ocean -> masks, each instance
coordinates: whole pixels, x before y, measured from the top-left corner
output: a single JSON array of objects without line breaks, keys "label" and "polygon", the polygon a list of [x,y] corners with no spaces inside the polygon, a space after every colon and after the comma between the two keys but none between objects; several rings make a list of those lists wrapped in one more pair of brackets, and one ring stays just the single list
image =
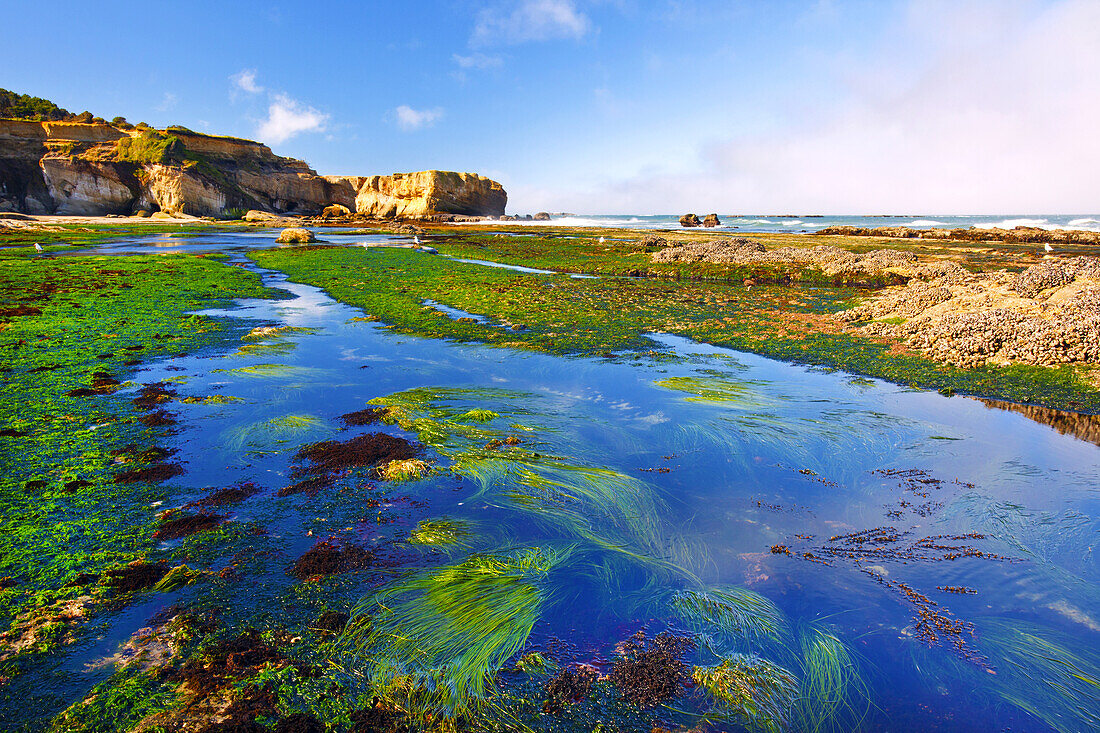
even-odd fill
[{"label": "ocean", "polygon": [[[1001,228],[1010,229],[1020,225],[1048,229],[1067,229],[1100,231],[1100,214],[1086,215],[984,215],[951,216],[913,215],[909,216],[765,215],[718,215],[722,225],[710,231],[779,232],[813,232],[829,226],[848,225],[860,227],[905,226],[917,228]],[[620,228],[646,230],[653,229],[679,229],[679,215],[592,215],[554,214],[550,221],[517,221],[509,224],[529,226],[564,226]],[[708,212],[697,212],[701,218]]]}]

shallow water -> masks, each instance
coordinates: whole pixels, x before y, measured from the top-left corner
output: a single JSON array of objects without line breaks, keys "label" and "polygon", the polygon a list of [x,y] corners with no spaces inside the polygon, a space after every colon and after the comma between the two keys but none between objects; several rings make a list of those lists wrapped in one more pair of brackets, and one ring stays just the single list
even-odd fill
[{"label": "shallow water", "polygon": [[[976,227],[1009,229],[1019,226],[1036,227],[1046,229],[1070,229],[1092,231],[1100,231],[1100,215],[1030,214],[961,215],[770,215],[718,214],[721,224],[716,231],[733,229],[748,232],[814,232],[825,227],[842,225],[864,227],[900,226],[943,229]],[[555,214],[549,221],[508,221],[509,225],[536,228],[550,226],[602,227],[647,230],[652,229],[679,229],[679,215],[645,215],[593,214],[589,215]]]},{"label": "shallow water", "polygon": [[[989,409],[981,403],[764,359],[657,333],[661,357],[574,358],[397,335],[314,289],[269,272],[264,280],[293,294],[285,301],[249,301],[213,314],[307,329],[268,339],[266,350],[178,358],[143,366],[135,381],[175,380],[181,396],[227,395],[241,400],[222,404],[177,404],[182,429],[162,444],[176,449],[188,473],[165,484],[167,508],[200,498],[204,489],[251,481],[263,490],[239,506],[225,508],[238,527],[261,526],[266,534],[183,540],[212,568],[237,562],[241,583],[195,586],[149,598],[106,620],[99,634],[71,649],[57,668],[18,683],[54,685],[56,694],[73,702],[111,671],[95,665],[170,603],[216,604],[240,624],[271,618],[289,626],[315,618],[319,609],[367,598],[389,578],[347,576],[322,589],[306,590],[285,572],[298,556],[327,536],[395,550],[411,568],[456,564],[470,553],[529,547],[551,548],[566,555],[541,582],[542,606],[527,645],[542,650],[569,648],[569,658],[606,670],[613,646],[639,629],[701,629],[672,608],[674,592],[745,588],[776,604],[783,631],[771,639],[714,641],[711,651],[758,653],[798,673],[798,637],[814,627],[830,632],[849,648],[869,693],[857,716],[834,725],[879,730],[973,730],[978,715],[983,729],[1086,730],[1100,718],[1094,651],[1100,647],[1100,568],[1093,550],[1100,532],[1100,449],[1014,413]],[[425,456],[456,471],[390,487],[351,479],[315,496],[276,497],[290,482],[294,451],[303,444],[379,430],[405,435],[396,425],[345,429],[337,418],[375,399],[414,389],[422,407],[444,409],[448,420],[476,408],[499,414],[483,427],[521,438],[522,461],[505,451],[471,460],[466,449],[444,441]],[[101,251],[231,251],[271,241],[249,233],[115,244]],[[440,518],[468,525],[467,546],[425,551],[394,544],[422,520]],[[922,639],[918,622],[923,607],[975,625],[958,638]],[[829,538],[882,527],[897,529],[897,539],[863,543]],[[1021,632],[1043,641],[1047,668],[1019,656]],[[688,725],[709,705],[697,690],[670,719]],[[692,660],[709,665],[717,658],[701,646]],[[932,605],[915,604],[899,584],[926,597]],[[382,508],[396,513],[396,523],[374,521]],[[366,505],[366,497],[381,497],[381,508]],[[965,539],[921,539],[977,534]]]}]

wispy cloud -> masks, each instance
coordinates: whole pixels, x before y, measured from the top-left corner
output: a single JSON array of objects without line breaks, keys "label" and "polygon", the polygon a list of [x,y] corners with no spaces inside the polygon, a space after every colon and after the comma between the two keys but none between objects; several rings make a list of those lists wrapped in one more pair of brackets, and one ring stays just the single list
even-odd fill
[{"label": "wispy cloud", "polygon": [[394,118],[399,128],[406,131],[413,131],[431,126],[442,117],[444,112],[442,108],[437,108],[421,110],[417,110],[406,105],[401,105],[394,110]]},{"label": "wispy cloud", "polygon": [[499,56],[495,55],[488,55],[476,52],[466,56],[458,54],[454,54],[452,58],[457,65],[463,69],[476,69],[481,70],[500,67],[503,63],[503,59]]},{"label": "wispy cloud", "polygon": [[522,0],[518,4],[500,5],[482,10],[479,14],[471,40],[474,45],[510,44],[561,39],[578,39],[586,35],[591,29],[591,22],[585,14],[577,9],[574,0]]},{"label": "wispy cloud", "polygon": [[257,84],[257,71],[254,69],[245,69],[229,77],[236,88],[250,94],[257,94],[264,91],[264,87]]},{"label": "wispy cloud", "polygon": [[178,101],[178,96],[171,92],[165,92],[160,103],[155,108],[157,111],[164,112],[168,111],[174,108]]},{"label": "wispy cloud", "polygon": [[329,116],[311,107],[306,106],[284,94],[274,94],[268,109],[268,117],[259,126],[257,134],[261,140],[275,144],[281,143],[301,133],[323,131]]},{"label": "wispy cloud", "polygon": [[812,213],[959,213],[1072,212],[1095,209],[1100,153],[1100,139],[1093,128],[1100,106],[1095,86],[1100,74],[1100,47],[1091,36],[1100,23],[1100,3],[1088,0],[1064,0],[1047,4],[985,0],[910,0],[899,15],[892,31],[864,56],[841,54],[820,69],[821,82],[843,90],[832,104],[777,120],[765,127],[696,147],[698,163],[690,173],[673,169],[603,182],[541,205],[593,211],[755,210]]}]

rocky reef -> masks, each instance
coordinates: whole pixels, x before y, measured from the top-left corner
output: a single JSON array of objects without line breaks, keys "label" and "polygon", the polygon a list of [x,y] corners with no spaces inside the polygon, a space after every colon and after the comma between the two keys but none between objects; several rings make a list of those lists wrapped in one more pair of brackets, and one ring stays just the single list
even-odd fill
[{"label": "rocky reef", "polygon": [[1096,244],[1100,244],[1100,232],[1077,230],[1049,230],[1035,227],[1019,226],[1012,229],[988,228],[979,227],[947,229],[920,229],[901,226],[889,226],[870,228],[843,225],[825,227],[814,234],[821,236],[869,237],[972,241],[1000,241],[1008,243]]},{"label": "rocky reef", "polygon": [[885,289],[871,301],[838,314],[838,319],[863,324],[862,332],[900,339],[904,346],[938,361],[968,368],[991,364],[1019,363],[1049,366],[1071,363],[1100,364],[1100,258],[1090,257],[1051,258],[1017,273],[1003,271],[973,274],[962,271],[943,275],[926,281],[910,280],[905,287]]},{"label": "rocky reef", "polygon": [[118,127],[104,123],[15,120],[0,120],[0,210],[30,214],[86,215],[131,214],[141,211],[202,216],[225,216],[252,210],[282,213],[319,214],[328,206],[340,205],[352,212],[375,218],[431,218],[443,215],[501,216],[508,196],[500,184],[475,174],[434,171],[366,177],[320,176],[303,161],[276,155],[265,145],[250,140],[201,134],[182,128]]}]

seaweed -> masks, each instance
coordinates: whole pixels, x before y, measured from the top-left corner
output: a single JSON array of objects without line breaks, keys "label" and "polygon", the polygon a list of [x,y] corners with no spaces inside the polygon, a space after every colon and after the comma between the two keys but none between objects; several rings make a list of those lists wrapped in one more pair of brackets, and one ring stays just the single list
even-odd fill
[{"label": "seaweed", "polygon": [[214,529],[226,520],[225,516],[204,513],[196,514],[181,514],[174,512],[162,518],[159,527],[153,535],[154,539],[167,540],[180,539],[197,533],[204,532]]},{"label": "seaweed", "polygon": [[296,457],[300,460],[308,461],[312,464],[306,471],[313,473],[324,473],[335,472],[357,467],[376,467],[392,461],[401,461],[415,458],[420,451],[416,446],[405,439],[384,433],[369,433],[343,442],[331,441],[324,441],[305,446],[297,452]]},{"label": "seaweed", "polygon": [[681,691],[687,668],[681,658],[685,652],[696,648],[692,638],[662,632],[648,641],[643,630],[616,646],[617,657],[608,678],[626,699],[635,705],[643,707],[654,705],[674,697]]},{"label": "seaweed", "polygon": [[590,667],[582,666],[573,669],[563,669],[552,679],[546,685],[546,699],[542,707],[543,712],[553,715],[559,715],[567,705],[583,700],[588,696],[593,684],[598,678],[598,673]]},{"label": "seaweed", "polygon": [[374,554],[354,544],[349,543],[340,545],[326,540],[318,543],[302,555],[288,572],[293,576],[300,579],[330,575],[370,567],[375,561]]},{"label": "seaweed", "polygon": [[387,586],[357,606],[352,614],[370,616],[371,624],[346,631],[342,639],[350,664],[363,670],[376,694],[421,721],[439,716],[453,718],[476,707],[489,691],[495,674],[524,644],[547,599],[544,577],[567,557],[569,550],[530,548],[509,553],[475,554],[458,563],[425,569]]},{"label": "seaweed", "polygon": [[753,655],[734,655],[711,667],[694,667],[691,678],[712,697],[722,715],[739,721],[750,730],[768,733],[779,733],[789,728],[799,689],[797,681],[793,674],[769,661]]}]

